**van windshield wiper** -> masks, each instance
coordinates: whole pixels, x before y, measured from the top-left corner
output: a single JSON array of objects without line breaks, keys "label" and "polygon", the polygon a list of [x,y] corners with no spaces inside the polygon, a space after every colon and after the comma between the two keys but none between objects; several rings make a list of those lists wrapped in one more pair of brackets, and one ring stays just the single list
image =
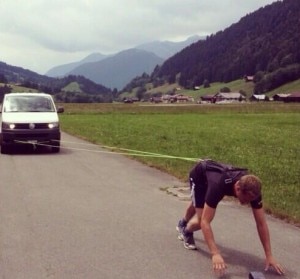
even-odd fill
[{"label": "van windshield wiper", "polygon": [[54,112],[50,110],[27,110],[25,111],[21,111],[24,112],[47,112],[45,113],[50,112]]}]

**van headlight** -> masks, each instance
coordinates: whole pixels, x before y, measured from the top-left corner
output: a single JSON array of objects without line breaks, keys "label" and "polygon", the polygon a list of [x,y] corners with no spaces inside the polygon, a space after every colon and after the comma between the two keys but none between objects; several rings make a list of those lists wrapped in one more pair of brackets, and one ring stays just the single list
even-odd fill
[{"label": "van headlight", "polygon": [[51,129],[58,128],[59,127],[59,123],[57,122],[53,122],[48,124],[48,128]]},{"label": "van headlight", "polygon": [[7,129],[11,130],[15,129],[16,125],[14,123],[10,123],[4,122],[2,124],[2,129],[4,129],[9,130]]}]

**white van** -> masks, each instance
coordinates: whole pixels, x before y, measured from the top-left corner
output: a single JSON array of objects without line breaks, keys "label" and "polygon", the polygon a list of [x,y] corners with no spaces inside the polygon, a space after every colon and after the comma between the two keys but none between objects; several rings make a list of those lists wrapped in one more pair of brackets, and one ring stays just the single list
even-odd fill
[{"label": "white van", "polygon": [[35,145],[42,144],[50,145],[53,152],[60,152],[60,141],[61,135],[60,131],[58,113],[63,111],[63,107],[57,110],[51,95],[43,93],[10,93],[4,95],[1,111],[0,120],[0,135],[1,153],[6,154],[11,152],[14,145],[28,143]]}]

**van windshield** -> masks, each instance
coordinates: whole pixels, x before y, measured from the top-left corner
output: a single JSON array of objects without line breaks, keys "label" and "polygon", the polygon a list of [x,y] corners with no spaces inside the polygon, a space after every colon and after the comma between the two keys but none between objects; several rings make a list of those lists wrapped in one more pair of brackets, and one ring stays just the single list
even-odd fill
[{"label": "van windshield", "polygon": [[4,103],[5,103],[4,111],[7,112],[54,112],[55,110],[53,103],[50,98],[49,98],[45,96],[34,96],[30,95],[28,96],[7,96]]}]

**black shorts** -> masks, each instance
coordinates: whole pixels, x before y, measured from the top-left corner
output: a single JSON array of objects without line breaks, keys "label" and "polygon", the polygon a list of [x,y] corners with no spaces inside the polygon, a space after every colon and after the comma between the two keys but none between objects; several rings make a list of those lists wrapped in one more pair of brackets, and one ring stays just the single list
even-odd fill
[{"label": "black shorts", "polygon": [[190,189],[191,193],[191,197],[193,205],[196,208],[204,208],[205,199],[207,190],[208,183],[207,182],[206,172],[204,164],[200,162],[192,169],[189,175]]}]

